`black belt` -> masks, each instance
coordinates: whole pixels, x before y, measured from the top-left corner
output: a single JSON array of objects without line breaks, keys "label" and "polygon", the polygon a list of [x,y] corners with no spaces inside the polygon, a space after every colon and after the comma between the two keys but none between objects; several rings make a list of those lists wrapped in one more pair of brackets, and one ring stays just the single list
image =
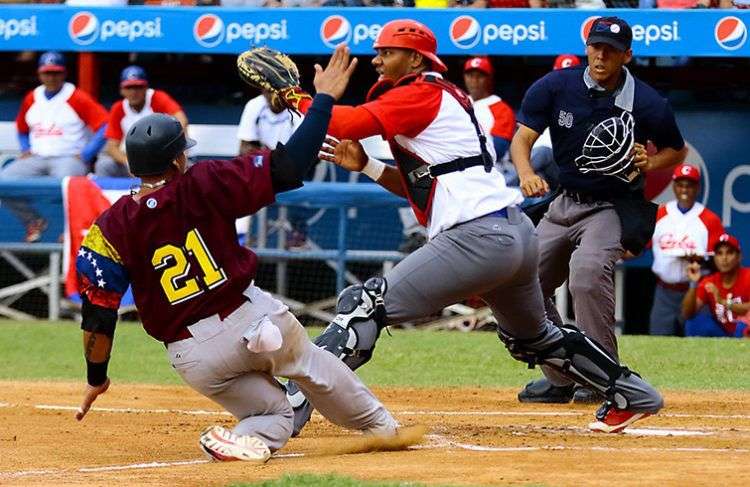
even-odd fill
[{"label": "black belt", "polygon": [[596,202],[606,202],[611,201],[612,196],[603,196],[586,193],[564,189],[562,192],[562,194],[569,197],[579,204],[592,204]]},{"label": "black belt", "polygon": [[485,161],[481,154],[475,156],[459,158],[449,162],[433,165],[425,164],[408,173],[409,180],[413,183],[420,179],[427,177],[433,179],[439,176],[453,172],[462,171],[467,168],[477,166],[484,166]]}]

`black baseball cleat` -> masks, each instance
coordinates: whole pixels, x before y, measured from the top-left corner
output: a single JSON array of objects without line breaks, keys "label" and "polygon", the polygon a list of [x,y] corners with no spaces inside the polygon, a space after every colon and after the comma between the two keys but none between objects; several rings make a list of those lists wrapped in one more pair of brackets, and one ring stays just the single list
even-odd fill
[{"label": "black baseball cleat", "polygon": [[597,404],[601,402],[605,397],[600,395],[591,389],[584,387],[580,386],[576,386],[573,395],[573,402],[577,404]]},{"label": "black baseball cleat", "polygon": [[568,403],[573,399],[574,391],[574,385],[558,387],[550,383],[546,377],[543,377],[527,384],[524,389],[517,395],[519,402],[524,403]]}]

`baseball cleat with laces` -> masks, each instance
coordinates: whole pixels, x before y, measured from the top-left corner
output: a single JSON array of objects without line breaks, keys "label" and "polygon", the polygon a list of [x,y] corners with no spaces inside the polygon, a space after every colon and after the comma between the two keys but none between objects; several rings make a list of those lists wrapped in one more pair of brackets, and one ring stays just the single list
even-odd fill
[{"label": "baseball cleat with laces", "polygon": [[617,409],[614,405],[609,402],[605,402],[599,409],[596,414],[597,421],[593,422],[589,424],[589,429],[595,432],[610,433],[617,433],[621,432],[633,423],[652,415],[647,412],[636,412],[625,410]]},{"label": "baseball cleat with laces", "polygon": [[258,438],[253,436],[243,436],[237,435],[226,429],[220,426],[210,426],[201,433],[199,443],[201,448],[208,457],[216,461],[245,461],[261,463],[265,463],[270,458],[271,454],[270,450],[264,442]]}]

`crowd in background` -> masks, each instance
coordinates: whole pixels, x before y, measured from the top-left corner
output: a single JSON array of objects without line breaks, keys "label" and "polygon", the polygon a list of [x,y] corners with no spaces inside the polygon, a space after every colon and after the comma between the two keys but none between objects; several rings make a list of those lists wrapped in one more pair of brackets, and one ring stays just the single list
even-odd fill
[{"label": "crowd in background", "polygon": [[117,7],[133,5],[246,7],[251,8],[270,7],[392,7],[440,8],[569,8],[592,9],[617,8],[660,8],[677,9],[726,8],[742,8],[747,6],[748,2],[744,0],[28,0],[0,0],[0,4],[65,4],[73,6],[104,6]]}]

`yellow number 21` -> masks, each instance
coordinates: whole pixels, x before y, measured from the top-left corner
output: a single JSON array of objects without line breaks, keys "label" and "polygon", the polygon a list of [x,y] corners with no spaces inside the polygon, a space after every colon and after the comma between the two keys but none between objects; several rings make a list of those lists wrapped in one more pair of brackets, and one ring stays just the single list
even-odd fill
[{"label": "yellow number 21", "polygon": [[160,282],[170,304],[177,304],[190,299],[200,294],[204,291],[195,278],[190,278],[179,284],[177,283],[190,273],[191,265],[188,259],[189,254],[194,256],[202,272],[201,279],[206,289],[213,289],[224,283],[227,279],[224,270],[218,266],[197,229],[192,229],[187,234],[184,247],[182,248],[169,244],[156,249],[151,260],[152,264],[156,270],[163,270]]}]

